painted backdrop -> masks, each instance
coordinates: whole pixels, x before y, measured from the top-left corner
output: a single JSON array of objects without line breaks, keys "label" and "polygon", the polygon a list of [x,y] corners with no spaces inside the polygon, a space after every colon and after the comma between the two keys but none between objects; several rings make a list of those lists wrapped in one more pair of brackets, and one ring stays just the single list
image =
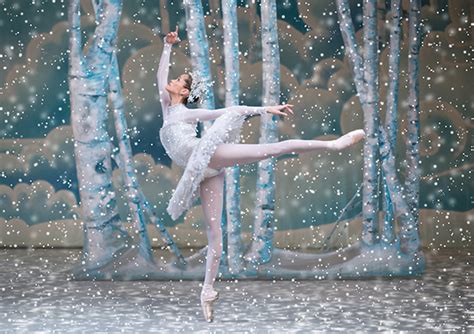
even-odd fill
[{"label": "painted backdrop", "polygon": [[[82,246],[82,226],[77,214],[79,196],[74,159],[67,78],[68,62],[67,1],[34,1],[27,4],[20,1],[4,0],[1,5],[8,10],[0,12],[0,27],[3,32],[0,53],[0,245]],[[424,246],[434,248],[465,245],[471,243],[473,210],[472,179],[472,121],[474,98],[471,85],[474,8],[469,1],[424,0],[422,11],[424,30],[420,70],[422,179],[420,200],[422,241]],[[162,36],[177,24],[181,27],[183,43],[173,49],[171,78],[191,68],[185,28],[185,15],[180,1],[142,0],[125,2],[119,33],[118,58],[136,169],[142,189],[163,221],[177,237],[177,244],[191,246],[205,243],[200,208],[196,207],[175,223],[168,217],[165,208],[182,171],[170,161],[159,140],[158,130],[162,123],[156,83],[156,70],[163,45]],[[280,138],[329,139],[362,126],[362,114],[343,47],[334,0],[302,1],[278,1],[282,101],[295,104],[296,115],[279,123]],[[362,144],[341,153],[304,155],[298,159],[286,157],[278,161],[276,175],[275,241],[277,246],[318,247],[331,229],[341,210],[353,196],[362,180]],[[262,71],[260,36],[260,12],[251,1],[238,1],[241,85],[240,104],[261,105]],[[217,1],[203,1],[210,40],[211,62],[217,107],[224,106],[224,65],[222,45],[222,13],[214,11]],[[255,199],[256,164],[242,168],[241,205],[243,230],[249,236]],[[407,39],[403,36],[402,51],[399,132],[402,136],[406,128],[407,92]],[[340,230],[338,243],[347,243],[360,230],[360,205],[347,214],[350,224]],[[122,220],[129,215],[120,175],[117,169],[113,178]],[[254,143],[258,141],[259,119],[254,117],[244,129],[243,142]],[[82,1],[83,25],[90,34],[95,25],[91,1]],[[388,49],[381,53],[381,91],[384,96],[388,79]],[[380,43],[387,44],[389,34],[385,11],[379,10]],[[356,29],[361,28],[362,16],[356,1],[350,1]],[[405,152],[403,141],[398,141],[397,152]],[[160,238],[152,231],[153,244],[160,244]],[[114,134],[113,120],[110,116],[109,133]],[[404,175],[404,164],[400,163],[400,174]],[[356,37],[363,38],[360,29]]]}]

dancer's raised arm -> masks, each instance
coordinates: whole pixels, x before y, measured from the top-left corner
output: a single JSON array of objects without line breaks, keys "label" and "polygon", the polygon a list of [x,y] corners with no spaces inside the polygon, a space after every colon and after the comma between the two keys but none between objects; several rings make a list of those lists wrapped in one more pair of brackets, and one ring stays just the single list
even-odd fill
[{"label": "dancer's raised arm", "polygon": [[179,42],[180,40],[178,36],[178,27],[176,27],[176,31],[167,34],[164,39],[164,45],[158,68],[157,73],[157,77],[158,89],[164,118],[167,118],[168,114],[168,108],[171,101],[170,96],[166,89],[168,82],[169,67],[172,45]]},{"label": "dancer's raised arm", "polygon": [[231,112],[237,112],[242,115],[247,116],[260,115],[266,112],[277,115],[288,116],[288,112],[289,113],[293,114],[292,105],[284,104],[285,105],[259,107],[253,106],[233,106],[224,108],[216,109],[190,109],[183,113],[176,115],[176,120],[187,122],[191,122],[208,121],[213,120],[221,116],[226,113]]}]

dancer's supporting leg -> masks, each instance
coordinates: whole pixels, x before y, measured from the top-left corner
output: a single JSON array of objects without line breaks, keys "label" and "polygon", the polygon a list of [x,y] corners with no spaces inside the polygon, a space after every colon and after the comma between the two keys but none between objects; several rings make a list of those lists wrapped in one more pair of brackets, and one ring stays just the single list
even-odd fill
[{"label": "dancer's supporting leg", "polygon": [[208,247],[207,256],[205,277],[203,290],[212,289],[218,270],[220,260],[222,251],[222,240],[221,219],[223,204],[224,173],[221,173],[216,176],[209,178],[203,180],[200,185],[200,189],[201,203],[206,223],[206,229],[208,241]]},{"label": "dancer's supporting leg", "polygon": [[335,140],[324,141],[316,140],[303,140],[293,139],[275,143],[263,144],[222,144],[218,146],[211,159],[209,166],[216,169],[238,165],[253,163],[271,157],[277,157],[284,154],[294,153],[297,154],[325,150],[336,151],[341,150],[361,140],[365,135],[364,131],[360,129],[352,131],[341,137]]}]

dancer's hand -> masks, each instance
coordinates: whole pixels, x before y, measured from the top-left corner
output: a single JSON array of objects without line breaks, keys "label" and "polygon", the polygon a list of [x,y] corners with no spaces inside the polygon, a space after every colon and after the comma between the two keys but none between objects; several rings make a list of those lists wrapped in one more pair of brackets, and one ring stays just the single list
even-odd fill
[{"label": "dancer's hand", "polygon": [[272,106],[267,108],[267,112],[271,113],[272,114],[283,116],[288,116],[288,113],[294,114],[293,110],[291,108],[295,105],[285,104],[284,105]]},{"label": "dancer's hand", "polygon": [[174,32],[170,32],[166,35],[166,39],[165,39],[167,43],[171,44],[175,44],[180,42],[181,41],[178,35],[178,26],[177,24],[176,29]]}]

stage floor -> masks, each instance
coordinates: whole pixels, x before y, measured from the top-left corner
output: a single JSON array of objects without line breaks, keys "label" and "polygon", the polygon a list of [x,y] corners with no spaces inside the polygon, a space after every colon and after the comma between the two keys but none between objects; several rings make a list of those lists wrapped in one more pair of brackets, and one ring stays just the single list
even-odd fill
[{"label": "stage floor", "polygon": [[218,281],[215,288],[220,291],[220,299],[215,305],[215,323],[207,324],[203,319],[199,303],[200,281],[171,282],[149,281],[115,282],[68,281],[64,275],[57,273],[70,267],[79,260],[81,249],[66,249],[54,250],[0,249],[0,333],[48,332],[55,333],[87,333],[210,332],[268,333],[297,332],[331,333],[339,331],[356,332],[399,331],[418,332],[449,331],[458,333],[474,331],[473,250],[445,250],[437,254],[426,252],[427,270],[424,276],[411,279],[399,279],[294,281]]}]

